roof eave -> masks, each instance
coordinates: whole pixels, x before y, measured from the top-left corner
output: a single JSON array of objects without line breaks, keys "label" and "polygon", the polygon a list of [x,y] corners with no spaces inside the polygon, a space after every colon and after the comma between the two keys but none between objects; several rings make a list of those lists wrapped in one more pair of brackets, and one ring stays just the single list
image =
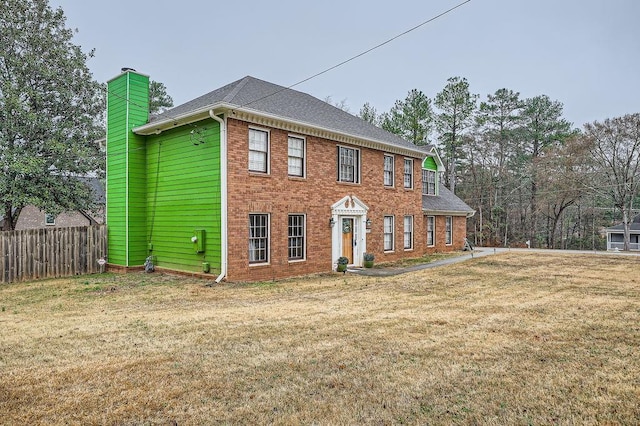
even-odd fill
[{"label": "roof eave", "polygon": [[[423,158],[429,155],[433,155],[433,151],[427,151],[420,149],[416,149],[388,142],[347,133],[321,126],[255,110],[223,102],[219,102],[187,113],[164,119],[156,120],[133,129],[133,133],[145,136],[155,134],[181,126],[200,121],[209,117],[209,111],[213,109],[217,113],[230,112],[230,117],[245,121],[251,121],[257,124],[269,125],[275,127],[290,127],[300,129],[297,131],[312,130],[316,133],[323,134],[339,142],[352,143],[363,146],[388,151],[419,158]],[[282,126],[282,123],[287,123],[291,126]],[[255,120],[260,117],[263,120]]]},{"label": "roof eave", "polygon": [[467,218],[473,217],[477,211],[473,210],[466,211],[448,210],[443,210],[423,209],[423,215],[455,216],[464,216]]}]

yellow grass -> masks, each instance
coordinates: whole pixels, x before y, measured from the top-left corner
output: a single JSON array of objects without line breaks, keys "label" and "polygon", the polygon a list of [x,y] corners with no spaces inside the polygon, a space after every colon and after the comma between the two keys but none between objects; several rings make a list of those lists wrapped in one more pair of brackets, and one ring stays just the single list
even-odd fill
[{"label": "yellow grass", "polygon": [[103,275],[0,286],[0,424],[427,424],[640,424],[640,257],[508,253],[388,278],[336,274],[270,283],[205,287],[206,282],[157,274]]}]

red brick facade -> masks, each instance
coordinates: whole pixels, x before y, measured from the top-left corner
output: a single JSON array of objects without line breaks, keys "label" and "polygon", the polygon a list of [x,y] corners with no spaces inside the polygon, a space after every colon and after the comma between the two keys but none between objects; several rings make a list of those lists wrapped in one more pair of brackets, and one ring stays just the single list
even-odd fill
[{"label": "red brick facade", "polygon": [[[374,253],[376,262],[392,261],[405,257],[419,257],[428,252],[457,250],[462,248],[466,234],[466,217],[453,217],[453,244],[445,246],[445,216],[436,216],[436,244],[432,247],[426,247],[426,221],[422,209],[421,158],[413,158],[413,189],[404,189],[403,181],[405,155],[394,154],[395,186],[389,189],[383,185],[383,164],[385,152],[368,148],[351,146],[360,150],[360,183],[354,184],[337,182],[337,145],[350,146],[330,140],[263,126],[254,126],[246,122],[229,118],[227,122],[228,163],[228,256],[227,279],[231,281],[256,281],[332,271],[335,254],[332,250],[332,227],[329,221],[332,216],[332,205],[346,196],[354,196],[369,208],[366,217],[372,221],[366,232],[366,251]],[[249,216],[253,213],[269,214],[269,262],[259,265],[249,265]],[[248,136],[250,126],[269,131],[269,174],[248,172]],[[288,261],[288,214],[304,214],[306,218],[306,255],[304,260]],[[288,135],[306,138],[305,177],[288,177]],[[383,251],[383,217],[389,215],[395,216],[394,251],[388,252]],[[413,249],[404,250],[403,216],[413,216]]]}]

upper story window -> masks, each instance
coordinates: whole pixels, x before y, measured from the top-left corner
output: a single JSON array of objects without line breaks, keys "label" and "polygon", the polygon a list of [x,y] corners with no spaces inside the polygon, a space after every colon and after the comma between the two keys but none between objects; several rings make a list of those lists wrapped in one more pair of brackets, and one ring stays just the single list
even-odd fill
[{"label": "upper story window", "polygon": [[404,188],[410,189],[413,188],[413,159],[411,159],[405,158],[404,163]]},{"label": "upper story window", "polygon": [[422,190],[423,194],[430,195],[436,195],[436,171],[423,169],[422,172]]},{"label": "upper story window", "polygon": [[288,176],[304,177],[305,171],[305,139],[299,137],[289,136],[288,139]]},{"label": "upper story window", "polygon": [[394,156],[390,155],[384,155],[384,167],[383,171],[384,175],[384,186],[393,187],[394,185]]},{"label": "upper story window", "polygon": [[341,182],[360,183],[360,151],[357,149],[339,146],[337,147],[338,163],[338,175],[337,180]]},{"label": "upper story window", "polygon": [[248,168],[250,172],[269,173],[269,134],[267,131],[255,129],[249,129],[249,164]]}]

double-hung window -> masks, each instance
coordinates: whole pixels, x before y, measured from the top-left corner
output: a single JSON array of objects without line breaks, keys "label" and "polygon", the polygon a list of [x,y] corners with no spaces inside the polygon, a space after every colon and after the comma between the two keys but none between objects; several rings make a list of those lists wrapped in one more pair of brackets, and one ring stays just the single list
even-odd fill
[{"label": "double-hung window", "polygon": [[404,249],[407,250],[413,249],[413,216],[404,216]]},{"label": "double-hung window", "polygon": [[338,163],[338,174],[337,179],[339,182],[360,183],[360,151],[357,149],[339,146],[337,147]]},{"label": "double-hung window", "polygon": [[288,216],[288,260],[301,260],[305,258],[305,216],[301,214],[292,214]]},{"label": "double-hung window", "polygon": [[450,245],[452,244],[452,236],[453,238],[452,231],[452,216],[446,216],[445,238],[445,244]]},{"label": "double-hung window", "polygon": [[55,217],[53,214],[47,213],[45,215],[45,225],[51,226],[49,225],[55,225]]},{"label": "double-hung window", "polygon": [[384,247],[384,251],[394,251],[394,216],[384,216],[383,223],[383,233]]},{"label": "double-hung window", "polygon": [[269,134],[267,131],[255,129],[249,129],[249,171],[263,173],[268,173],[269,171],[268,167],[269,163]]},{"label": "double-hung window", "polygon": [[384,186],[390,187],[394,187],[394,157],[391,155],[384,155]]},{"label": "double-hung window", "polygon": [[434,240],[435,232],[435,217],[433,216],[427,216],[427,246],[431,246],[435,245],[435,238]]},{"label": "double-hung window", "polygon": [[423,189],[422,187],[423,194],[428,195],[436,195],[436,173],[435,171],[423,169],[422,172],[422,181]]},{"label": "double-hung window", "polygon": [[252,264],[268,263],[269,259],[269,214],[249,214],[249,263]]},{"label": "double-hung window", "polygon": [[289,136],[288,139],[288,176],[304,177],[305,169],[305,140],[299,137]]},{"label": "double-hung window", "polygon": [[413,159],[409,159],[405,158],[404,163],[404,188],[410,189],[413,188]]}]

